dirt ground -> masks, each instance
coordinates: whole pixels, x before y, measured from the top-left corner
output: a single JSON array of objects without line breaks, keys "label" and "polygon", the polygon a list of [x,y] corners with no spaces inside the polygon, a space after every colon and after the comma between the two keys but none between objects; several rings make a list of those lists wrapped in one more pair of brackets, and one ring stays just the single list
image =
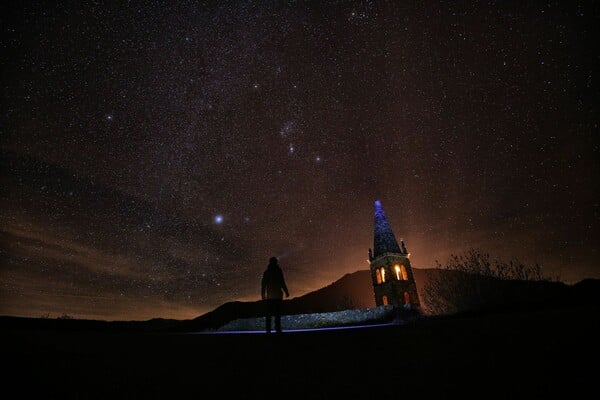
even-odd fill
[{"label": "dirt ground", "polygon": [[6,368],[3,385],[5,393],[16,392],[18,398],[88,398],[92,399],[139,398],[279,398],[327,399],[332,398],[372,399],[403,398],[408,395],[429,398],[539,398],[562,395],[572,398],[586,398],[585,392],[594,393],[597,376],[598,343],[600,319],[597,305],[532,311],[498,312],[420,320],[404,326],[376,327],[346,330],[289,332],[280,335],[252,334],[191,334],[62,332],[37,330],[15,331],[9,326],[2,326],[2,359]]}]

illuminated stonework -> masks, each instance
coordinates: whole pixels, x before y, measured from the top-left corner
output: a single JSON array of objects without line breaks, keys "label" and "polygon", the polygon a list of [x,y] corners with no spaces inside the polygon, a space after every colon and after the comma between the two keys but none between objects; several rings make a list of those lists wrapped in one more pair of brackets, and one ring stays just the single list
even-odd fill
[{"label": "illuminated stonework", "polygon": [[369,250],[369,259],[376,306],[391,305],[398,306],[408,309],[420,310],[420,304],[413,273],[409,258],[409,254],[403,240],[399,246],[380,202],[376,200],[375,205],[374,248]]}]

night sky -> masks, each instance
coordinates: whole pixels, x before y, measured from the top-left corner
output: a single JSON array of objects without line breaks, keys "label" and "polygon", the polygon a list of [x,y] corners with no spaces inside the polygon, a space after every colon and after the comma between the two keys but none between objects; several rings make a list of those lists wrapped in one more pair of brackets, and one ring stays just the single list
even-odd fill
[{"label": "night sky", "polygon": [[227,301],[260,299],[260,278],[270,256],[279,256],[292,297],[315,290],[357,270],[367,269],[367,249],[373,246],[373,202],[380,199],[397,238],[405,240],[414,268],[427,268],[473,246],[503,260],[517,258],[528,263],[540,262],[545,272],[571,283],[587,277],[600,278],[599,255],[600,212],[597,47],[599,4],[576,2],[419,2],[387,1],[273,2],[269,1],[209,2],[70,2],[18,2],[2,6],[2,93],[0,215],[0,314],[105,319],[193,318]]}]

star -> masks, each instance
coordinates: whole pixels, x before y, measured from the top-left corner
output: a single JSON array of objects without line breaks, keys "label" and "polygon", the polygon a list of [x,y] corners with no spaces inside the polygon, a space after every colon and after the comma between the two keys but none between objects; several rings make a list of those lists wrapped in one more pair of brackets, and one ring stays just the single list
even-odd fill
[{"label": "star", "polygon": [[292,121],[286,121],[283,125],[280,130],[280,135],[282,136],[286,136],[292,133],[294,128],[294,122]]}]

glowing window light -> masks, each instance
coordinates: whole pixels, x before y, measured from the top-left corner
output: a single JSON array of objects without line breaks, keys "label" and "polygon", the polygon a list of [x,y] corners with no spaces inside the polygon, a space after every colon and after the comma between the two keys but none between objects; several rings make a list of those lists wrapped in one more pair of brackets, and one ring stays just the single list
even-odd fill
[{"label": "glowing window light", "polygon": [[398,280],[402,279],[400,277],[400,267],[397,263],[394,267],[397,279]]},{"label": "glowing window light", "polygon": [[382,298],[383,305],[388,305],[388,299],[386,295],[383,295]]},{"label": "glowing window light", "polygon": [[382,282],[382,278],[381,273],[379,269],[377,269],[376,272],[376,278],[377,284],[381,284]]},{"label": "glowing window light", "polygon": [[407,271],[404,265],[400,265],[402,278],[404,280],[408,280],[408,276]]},{"label": "glowing window light", "polygon": [[385,282],[385,272],[386,272],[384,268],[382,266],[381,271],[381,276],[382,282]]}]

